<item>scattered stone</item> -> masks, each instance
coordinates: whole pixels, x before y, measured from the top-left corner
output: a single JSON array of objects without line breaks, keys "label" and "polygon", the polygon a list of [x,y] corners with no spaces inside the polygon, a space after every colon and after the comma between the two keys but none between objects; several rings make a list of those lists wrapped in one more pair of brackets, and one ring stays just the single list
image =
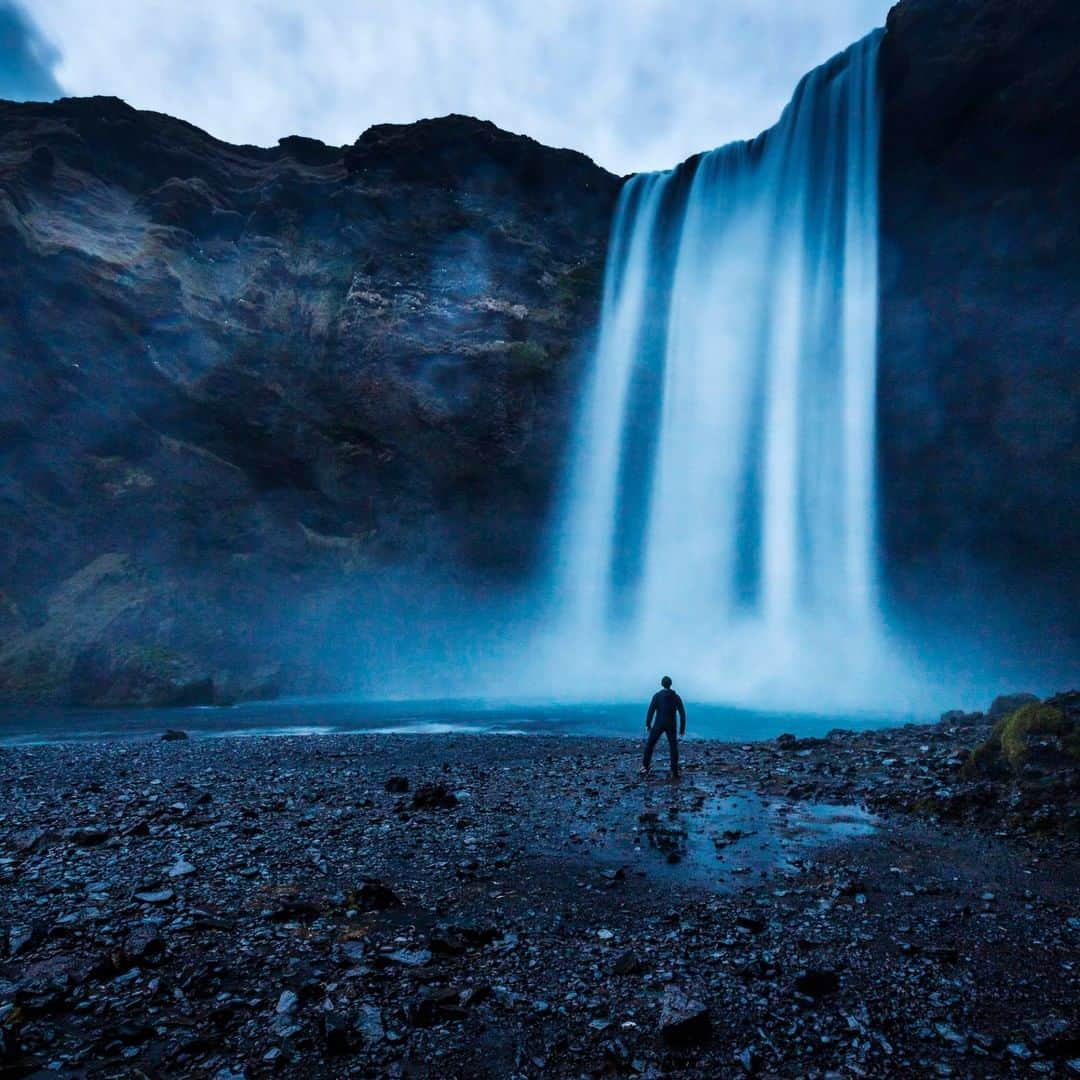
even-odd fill
[{"label": "scattered stone", "polygon": [[426,966],[433,961],[433,953],[427,949],[401,949],[386,955],[385,960],[398,965],[411,968]]},{"label": "scattered stone", "polygon": [[839,989],[840,983],[839,975],[835,971],[811,969],[799,973],[794,980],[794,988],[796,993],[816,1001],[823,997],[833,994]]},{"label": "scattered stone", "polygon": [[179,858],[169,869],[167,873],[170,878],[178,878],[187,876],[193,874],[196,870],[195,866],[182,858]]},{"label": "scattered stone", "polygon": [[411,1005],[407,1011],[411,1025],[418,1027],[429,1027],[450,1019],[461,1019],[467,1016],[467,1011],[460,1006],[460,992],[452,986],[430,991],[424,994]]},{"label": "scattered stone", "polygon": [[75,829],[72,834],[72,838],[75,844],[81,847],[97,846],[107,841],[111,834],[108,829],[92,826],[83,826]]},{"label": "scattered stone", "polygon": [[48,835],[47,830],[39,827],[32,827],[17,831],[13,838],[13,845],[16,851],[21,854],[30,854],[40,850],[45,846]]},{"label": "scattered stone", "polygon": [[171,889],[159,889],[153,890],[139,891],[134,894],[136,899],[148,904],[159,905],[167,903],[173,899],[175,894]]},{"label": "scattered stone", "polygon": [[406,793],[409,789],[409,782],[407,778],[403,776],[391,776],[385,782],[384,787],[387,792],[392,793]]},{"label": "scattered stone", "polygon": [[276,1013],[281,1016],[291,1015],[297,1011],[299,1004],[299,997],[293,990],[284,990],[280,995],[275,1008]]},{"label": "scattered stone", "polygon": [[756,917],[745,915],[738,915],[735,921],[737,926],[754,934],[759,934],[765,929],[767,925],[765,921]]},{"label": "scattered stone", "polygon": [[312,900],[294,897],[286,897],[279,900],[278,904],[270,913],[270,921],[279,922],[309,921],[320,914],[320,906]]},{"label": "scattered stone", "polygon": [[360,911],[382,911],[403,906],[403,901],[395,892],[383,883],[375,879],[368,879],[356,890],[349,896],[349,906]]},{"label": "scattered stone", "polygon": [[[1067,784],[1053,796],[1054,824],[1033,844],[1014,845],[1011,830],[1021,779],[972,780],[955,770],[955,751],[987,737],[988,723],[948,732],[936,725],[837,735],[783,754],[772,744],[693,744],[683,787],[641,790],[618,779],[633,746],[570,740],[427,740],[362,736],[193,742],[180,758],[132,741],[1,752],[0,875],[8,922],[0,927],[0,1030],[20,1065],[77,1067],[85,1046],[116,1070],[214,1076],[217,1071],[404,1074],[409,1056],[421,1053],[446,1075],[475,1075],[484,1069],[553,1075],[658,1075],[663,1068],[706,1075],[892,1075],[1012,1071],[1065,1074],[1079,1052],[1066,1006],[1080,926],[1069,870],[1076,863]],[[471,792],[467,813],[411,812],[401,799],[379,799],[387,757],[420,776],[446,747],[443,790]],[[842,810],[865,799],[889,824],[856,845],[817,846],[804,839],[799,798]],[[905,802],[924,791],[943,807],[940,792],[969,792],[945,838]],[[531,1046],[516,1065],[491,1048],[522,1026],[543,1025],[545,1051]],[[995,942],[1021,940],[1039,977],[1009,967]],[[108,831],[103,845],[75,850],[70,820]],[[721,1026],[702,1003],[722,1002],[724,1039],[708,1034]],[[759,860],[779,831],[781,864]],[[284,984],[297,1000],[292,1011],[276,1012]],[[63,845],[33,839],[33,830],[55,830]],[[968,1031],[961,1019],[981,1014],[985,1031]],[[683,868],[664,865],[670,846],[683,856]],[[954,881],[945,865],[973,868]]]},{"label": "scattered stone", "polygon": [[332,1055],[341,1055],[349,1053],[352,1048],[352,1033],[345,1017],[335,1012],[325,1012],[322,1016],[323,1039],[328,1053]]},{"label": "scattered stone", "polygon": [[660,1024],[662,1037],[668,1044],[676,1046],[687,1046],[707,1042],[711,1036],[711,1019],[709,1009],[702,1003],[692,998],[682,990],[673,986],[668,986],[665,990],[661,1003],[660,1014]]},{"label": "scattered stone", "polygon": [[736,1055],[736,1059],[743,1070],[748,1075],[757,1075],[761,1067],[761,1059],[753,1047],[748,1047],[743,1049]]},{"label": "scattered stone", "polygon": [[427,783],[419,786],[414,793],[411,804],[413,809],[423,810],[444,809],[455,809],[458,805],[458,800],[454,793],[440,783]]},{"label": "scattered stone", "polygon": [[369,1003],[362,1003],[359,1007],[354,1023],[354,1028],[365,1042],[373,1044],[382,1042],[385,1037],[385,1031],[383,1023],[381,1009]]},{"label": "scattered stone", "polygon": [[137,963],[151,963],[160,959],[165,951],[165,944],[158,931],[156,926],[149,924],[141,924],[133,929],[127,937],[124,948],[124,954],[131,961]]},{"label": "scattered stone", "polygon": [[936,1031],[940,1038],[962,1052],[966,1051],[968,1044],[968,1036],[958,1031],[954,1028],[947,1024],[939,1022],[934,1025]]}]

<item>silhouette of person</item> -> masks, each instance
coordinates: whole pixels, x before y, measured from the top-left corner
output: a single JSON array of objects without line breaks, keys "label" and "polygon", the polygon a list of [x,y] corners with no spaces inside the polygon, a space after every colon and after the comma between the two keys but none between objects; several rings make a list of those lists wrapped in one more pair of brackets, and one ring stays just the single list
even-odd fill
[{"label": "silhouette of person", "polygon": [[[677,738],[685,735],[686,717],[685,710],[681,697],[672,688],[672,679],[665,675],[661,680],[662,689],[652,697],[648,710],[646,720],[647,737],[641,774],[648,775],[651,769],[651,760],[654,749],[662,734],[666,736],[668,741],[672,779],[677,780],[679,776],[678,747]],[[679,721],[678,737],[676,733],[676,716]]]}]

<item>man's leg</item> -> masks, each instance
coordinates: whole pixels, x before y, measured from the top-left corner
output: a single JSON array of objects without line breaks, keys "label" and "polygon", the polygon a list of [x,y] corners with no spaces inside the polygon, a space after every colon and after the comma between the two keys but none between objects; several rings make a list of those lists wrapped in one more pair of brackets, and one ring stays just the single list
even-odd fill
[{"label": "man's leg", "polygon": [[677,734],[677,730],[673,725],[666,730],[669,747],[671,774],[673,778],[678,778],[679,774],[678,743]]},{"label": "man's leg", "polygon": [[662,732],[660,724],[654,724],[649,730],[643,757],[643,768],[647,771],[651,766],[651,760],[655,746]]}]

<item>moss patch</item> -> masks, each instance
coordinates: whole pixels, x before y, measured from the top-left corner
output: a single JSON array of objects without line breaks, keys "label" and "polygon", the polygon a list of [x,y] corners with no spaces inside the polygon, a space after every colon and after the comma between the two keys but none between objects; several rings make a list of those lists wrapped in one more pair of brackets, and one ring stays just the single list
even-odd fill
[{"label": "moss patch", "polygon": [[1063,751],[1067,759],[1080,762],[1080,729],[1074,719],[1052,704],[1034,702],[1022,706],[997,722],[986,741],[974,749],[965,767],[966,773],[981,772],[1001,765],[1014,772],[1020,771],[1031,755],[1028,738],[1043,736],[1060,737]]},{"label": "moss patch", "polygon": [[555,289],[556,298],[559,305],[576,309],[600,296],[602,282],[602,265],[598,262],[582,262],[559,276]]},{"label": "moss patch", "polygon": [[509,349],[509,355],[518,372],[527,375],[540,376],[548,374],[553,370],[555,365],[554,360],[550,353],[545,347],[534,341],[530,340],[522,342],[514,342]]}]

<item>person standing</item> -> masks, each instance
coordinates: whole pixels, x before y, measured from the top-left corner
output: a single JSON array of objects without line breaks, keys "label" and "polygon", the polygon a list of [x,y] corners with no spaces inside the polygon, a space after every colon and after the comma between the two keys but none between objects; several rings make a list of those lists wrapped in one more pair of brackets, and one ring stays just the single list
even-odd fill
[{"label": "person standing", "polygon": [[[686,718],[684,704],[678,693],[673,690],[671,677],[665,675],[661,680],[661,689],[651,699],[646,718],[647,737],[641,775],[646,776],[650,773],[652,754],[661,735],[666,735],[668,742],[672,780],[679,780],[678,738],[685,736]],[[679,725],[676,735],[676,718]]]}]

